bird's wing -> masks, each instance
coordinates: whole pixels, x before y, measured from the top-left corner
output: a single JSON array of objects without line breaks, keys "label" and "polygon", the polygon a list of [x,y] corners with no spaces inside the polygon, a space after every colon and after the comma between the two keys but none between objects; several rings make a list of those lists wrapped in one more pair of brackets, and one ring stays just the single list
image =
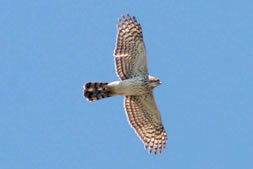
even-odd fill
[{"label": "bird's wing", "polygon": [[133,128],[139,137],[143,142],[145,146],[145,148],[149,147],[149,151],[150,153],[154,147],[154,153],[156,154],[158,148],[160,153],[161,153],[162,149],[166,147],[166,143],[167,137],[165,130],[162,124],[160,114],[155,102],[152,92],[151,90],[150,93],[145,95],[137,96],[125,96],[124,103],[124,105],[128,120],[130,124]]},{"label": "bird's wing", "polygon": [[118,33],[117,31],[116,44],[114,51],[115,61],[115,66],[116,72],[118,76],[121,80],[124,80],[135,76],[141,74],[147,74],[148,72],[147,68],[146,53],[145,44],[144,46],[142,31],[141,26],[137,21],[135,17],[130,17],[127,13],[127,17],[126,18],[123,14],[122,17],[123,20],[119,19],[119,25],[117,25]]}]

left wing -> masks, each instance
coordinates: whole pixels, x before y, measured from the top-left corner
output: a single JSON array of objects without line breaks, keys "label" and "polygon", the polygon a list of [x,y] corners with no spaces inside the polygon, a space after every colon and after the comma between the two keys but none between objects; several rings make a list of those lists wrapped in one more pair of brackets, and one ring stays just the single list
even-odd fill
[{"label": "left wing", "polygon": [[162,146],[164,149],[166,146],[167,135],[161,121],[160,114],[157,107],[153,96],[152,91],[151,90],[149,94],[138,96],[125,96],[124,103],[124,105],[128,120],[130,124],[134,129],[136,133],[143,142],[145,146],[145,148],[149,147],[149,151],[150,153],[154,147],[154,153],[156,154],[158,148],[159,150],[160,154],[162,150]]}]

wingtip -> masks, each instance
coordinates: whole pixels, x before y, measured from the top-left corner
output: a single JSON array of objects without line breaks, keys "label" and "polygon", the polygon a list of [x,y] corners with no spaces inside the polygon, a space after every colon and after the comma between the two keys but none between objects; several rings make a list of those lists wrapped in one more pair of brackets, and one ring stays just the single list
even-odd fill
[{"label": "wingtip", "polygon": [[154,149],[154,153],[156,156],[157,152],[157,149]]},{"label": "wingtip", "polygon": [[151,155],[152,149],[152,148],[150,146],[148,151]]},{"label": "wingtip", "polygon": [[126,23],[127,20],[125,16],[123,15],[122,14],[122,18]]},{"label": "wingtip", "polygon": [[162,151],[162,148],[159,148],[159,152],[161,155]]}]

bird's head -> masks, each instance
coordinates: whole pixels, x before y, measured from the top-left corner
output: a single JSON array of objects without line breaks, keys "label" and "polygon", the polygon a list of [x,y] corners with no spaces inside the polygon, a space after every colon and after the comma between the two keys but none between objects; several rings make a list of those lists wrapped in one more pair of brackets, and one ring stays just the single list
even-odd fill
[{"label": "bird's head", "polygon": [[161,81],[157,78],[149,75],[149,83],[152,88],[154,88],[161,84]]}]

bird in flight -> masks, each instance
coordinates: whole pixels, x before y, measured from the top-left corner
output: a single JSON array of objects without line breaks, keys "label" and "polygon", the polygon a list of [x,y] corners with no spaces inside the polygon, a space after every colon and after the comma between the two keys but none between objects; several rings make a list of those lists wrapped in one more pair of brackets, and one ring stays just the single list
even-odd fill
[{"label": "bird in flight", "polygon": [[155,155],[159,149],[159,154],[166,145],[167,135],[162,123],[160,113],[155,102],[153,94],[153,89],[161,83],[159,79],[149,75],[147,67],[147,59],[145,46],[144,44],[141,26],[137,21],[135,17],[128,14],[126,16],[122,15],[122,19],[118,19],[119,25],[117,25],[117,32],[115,48],[113,52],[115,65],[116,73],[120,80],[121,81],[107,82],[88,82],[83,86],[84,90],[84,97],[91,102],[101,99],[113,96],[124,96],[124,107],[128,121],[131,126],[142,141],[150,153],[153,151]]}]

